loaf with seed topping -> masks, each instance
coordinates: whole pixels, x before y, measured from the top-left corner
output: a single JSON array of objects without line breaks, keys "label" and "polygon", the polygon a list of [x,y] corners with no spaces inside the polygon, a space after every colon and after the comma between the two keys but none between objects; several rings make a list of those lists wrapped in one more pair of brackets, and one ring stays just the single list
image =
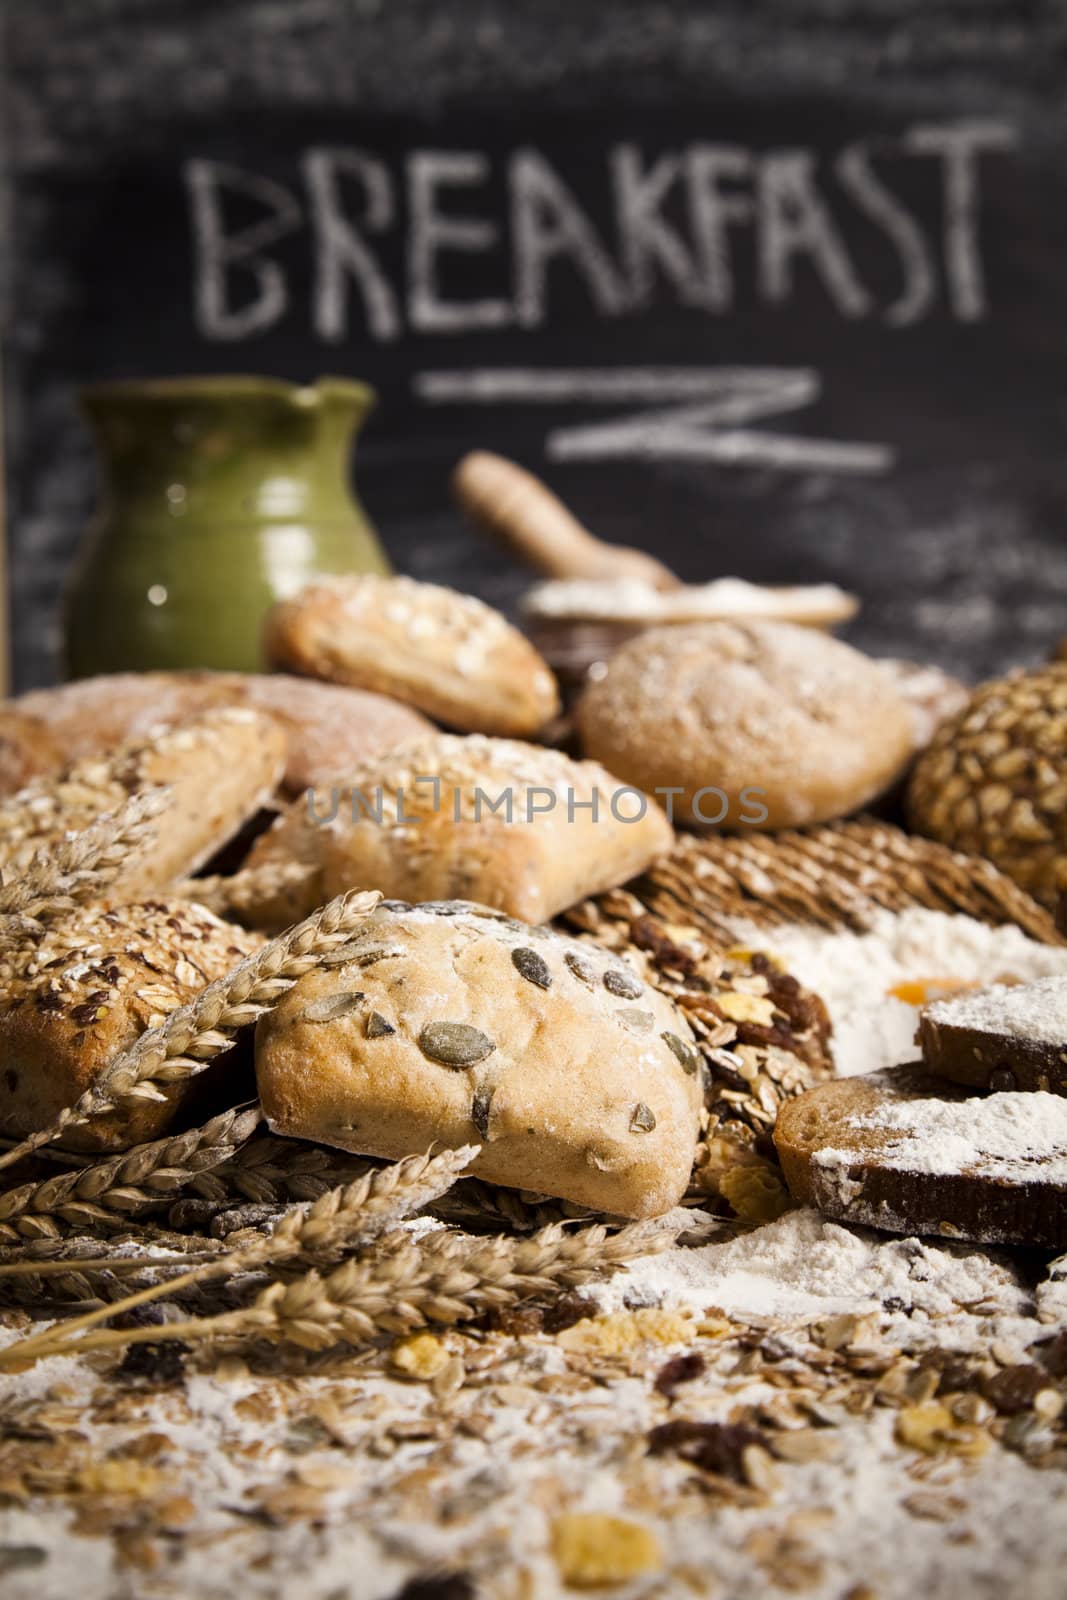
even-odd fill
[{"label": "loaf with seed topping", "polygon": [[391,695],[457,730],[520,737],[534,734],[560,711],[556,680],[532,644],[499,613],[472,596],[410,579],[360,575],[320,581],[271,609],[265,623],[264,646],[269,662],[278,668]]},{"label": "loaf with seed topping", "polygon": [[65,763],[60,747],[45,722],[12,706],[2,706],[0,710],[0,796],[12,795],[38,776],[58,770]]},{"label": "loaf with seed topping", "polygon": [[244,708],[209,711],[147,739],[126,743],[109,758],[84,758],[53,777],[40,778],[0,805],[0,864],[5,872],[24,870],[37,850],[47,850],[70,832],[82,830],[106,814],[117,812],[132,795],[165,786],[170,802],[145,843],[134,852],[108,889],[114,903],[156,893],[210,858],[274,792],[285,764],[285,737],[273,717]]},{"label": "loaf with seed topping", "polygon": [[[441,734],[410,742],[353,770],[352,783],[300,799],[253,847],[234,887],[244,915],[259,927],[283,927],[348,887],[378,888],[388,896],[416,901],[459,898],[485,903],[530,923],[544,922],[582,898],[625,882],[671,849],[673,833],[658,805],[620,784],[594,762],[575,762],[558,751],[512,741]],[[302,877],[284,873],[292,864],[305,868]]]},{"label": "loaf with seed topping", "polygon": [[[200,906],[186,902],[161,900],[110,908],[84,908],[49,926],[35,943],[10,957],[10,970],[0,986],[0,1134],[15,1139],[49,1125],[60,1111],[73,1104],[120,1052],[256,949],[260,939],[225,923]],[[164,1133],[188,1098],[202,1087],[199,1079],[166,1085],[162,1099],[137,1099],[129,1109],[117,1110],[70,1131],[63,1142],[73,1149],[92,1151],[121,1149]],[[226,1072],[231,1059],[223,1055],[210,1071]]]},{"label": "loaf with seed topping", "polygon": [[345,964],[303,977],[256,1029],[256,1072],[264,1111],[274,1131],[376,1156],[401,1157],[436,1143],[449,1147],[481,1143],[473,1171],[491,1182],[548,1194],[612,1214],[646,1218],[676,1205],[686,1187],[694,1157],[702,1089],[702,1066],[687,1023],[675,1007],[620,960],[599,948],[520,924],[487,908],[453,902],[403,909],[394,903],[380,907],[353,939]]}]

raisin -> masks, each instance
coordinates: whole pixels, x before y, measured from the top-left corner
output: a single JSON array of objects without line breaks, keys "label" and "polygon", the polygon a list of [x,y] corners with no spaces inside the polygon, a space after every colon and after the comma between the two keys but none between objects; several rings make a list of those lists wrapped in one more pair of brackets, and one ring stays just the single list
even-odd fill
[{"label": "raisin", "polygon": [[764,1438],[758,1430],[744,1423],[731,1424],[679,1420],[658,1425],[648,1433],[649,1452],[653,1455],[672,1453],[704,1470],[740,1483],[744,1482],[743,1453],[751,1445],[764,1445]]},{"label": "raisin", "polygon": [[668,1399],[672,1399],[678,1386],[700,1377],[706,1369],[705,1357],[699,1352],[694,1351],[672,1358],[660,1370],[654,1382],[655,1390]]}]

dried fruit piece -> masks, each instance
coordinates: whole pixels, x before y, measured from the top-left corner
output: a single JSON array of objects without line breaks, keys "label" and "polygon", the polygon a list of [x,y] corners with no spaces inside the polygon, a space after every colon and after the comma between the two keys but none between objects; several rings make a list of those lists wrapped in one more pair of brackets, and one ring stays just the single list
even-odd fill
[{"label": "dried fruit piece", "polygon": [[432,1379],[447,1365],[450,1358],[447,1348],[435,1335],[423,1332],[410,1335],[398,1341],[390,1351],[389,1360],[393,1369],[407,1377],[422,1380]]},{"label": "dried fruit piece", "polygon": [[672,1453],[704,1470],[740,1483],[745,1482],[744,1453],[752,1446],[764,1447],[764,1436],[755,1428],[746,1423],[722,1423],[680,1419],[652,1428],[647,1436],[650,1455]]},{"label": "dried fruit piece", "polygon": [[443,1021],[425,1025],[418,1037],[419,1047],[426,1056],[444,1065],[461,1068],[473,1065],[486,1058],[496,1048],[494,1042],[478,1029],[470,1025],[458,1022]]},{"label": "dried fruit piece", "polygon": [[630,1520],[602,1513],[578,1512],[562,1514],[554,1519],[551,1532],[552,1550],[562,1580],[573,1587],[588,1588],[619,1584],[645,1573],[654,1572],[662,1566],[662,1550],[652,1531]]}]

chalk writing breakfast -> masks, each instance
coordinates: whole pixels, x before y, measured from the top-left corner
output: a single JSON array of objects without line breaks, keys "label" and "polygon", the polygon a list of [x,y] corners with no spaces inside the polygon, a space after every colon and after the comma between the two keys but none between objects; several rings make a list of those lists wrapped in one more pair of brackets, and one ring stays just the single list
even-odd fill
[{"label": "chalk writing breakfast", "polygon": [[[982,164],[1015,146],[1015,131],[1004,122],[972,121],[915,125],[893,141],[854,141],[827,155],[802,146],[761,150],[737,144],[694,142],[652,158],[627,141],[605,149],[602,192],[589,203],[540,151],[524,146],[496,159],[478,150],[414,149],[393,163],[356,147],[311,148],[302,154],[298,183],[205,158],[184,164],[194,259],[193,291],[198,329],[209,340],[237,341],[262,333],[288,316],[307,315],[314,337],[329,344],[357,334],[388,342],[406,332],[444,334],[509,327],[536,328],[550,320],[559,277],[551,269],[566,262],[594,314],[608,319],[638,312],[665,292],[683,305],[719,314],[730,312],[738,297],[742,259],[758,301],[771,306],[790,303],[801,271],[814,275],[833,309],[845,319],[873,318],[897,329],[915,324],[939,308],[960,323],[981,320],[989,309],[980,243]],[[933,220],[903,199],[885,169],[919,163],[938,193]],[[849,239],[859,225],[879,241],[893,285],[888,292],[864,277]],[[467,299],[445,291],[444,278],[460,259],[482,278],[495,273],[495,292]],[[309,305],[298,304],[296,285],[311,281]],[[293,250],[307,251],[297,271]]]}]

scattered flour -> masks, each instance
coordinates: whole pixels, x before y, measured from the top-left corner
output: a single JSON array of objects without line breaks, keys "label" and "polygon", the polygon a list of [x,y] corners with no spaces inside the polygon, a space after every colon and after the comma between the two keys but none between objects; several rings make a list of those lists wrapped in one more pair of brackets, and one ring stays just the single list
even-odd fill
[{"label": "scattered flour", "polygon": [[913,908],[900,914],[879,912],[869,933],[831,932],[800,923],[769,929],[738,921],[734,931],[740,943],[776,954],[797,978],[820,995],[828,1007],[834,1028],[833,1047],[837,1072],[843,1076],[872,1071],[918,1058],[914,1039],[920,1007],[891,994],[892,989],[908,983],[952,981],[989,985],[1005,979],[1026,981],[1044,977],[1067,976],[1067,949],[1032,941],[1013,925],[993,927],[969,917]]}]

